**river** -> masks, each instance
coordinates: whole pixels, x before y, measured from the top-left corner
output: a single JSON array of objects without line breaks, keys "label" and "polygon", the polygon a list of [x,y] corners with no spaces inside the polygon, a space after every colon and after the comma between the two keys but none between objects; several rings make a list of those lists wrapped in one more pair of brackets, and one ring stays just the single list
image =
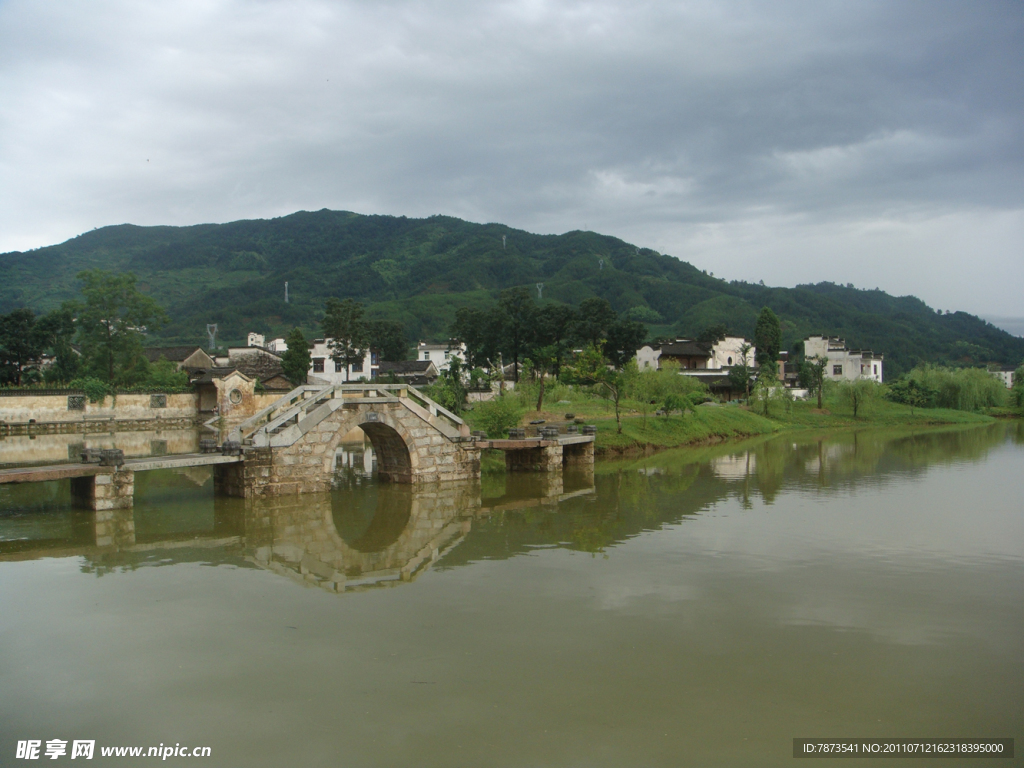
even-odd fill
[{"label": "river", "polygon": [[563,476],[486,474],[479,483],[418,489],[376,483],[371,457],[352,450],[339,456],[338,488],[330,494],[256,503],[215,497],[209,469],[140,473],[120,547],[96,548],[91,513],[72,508],[67,482],[0,487],[0,765],[25,764],[14,757],[18,740],[96,740],[95,765],[125,763],[99,754],[101,746],[210,746],[211,758],[166,760],[214,766],[790,766],[796,737],[1013,737],[1024,750],[1024,424],[1012,422],[951,431],[804,433],[635,459],[599,460],[593,471]]}]

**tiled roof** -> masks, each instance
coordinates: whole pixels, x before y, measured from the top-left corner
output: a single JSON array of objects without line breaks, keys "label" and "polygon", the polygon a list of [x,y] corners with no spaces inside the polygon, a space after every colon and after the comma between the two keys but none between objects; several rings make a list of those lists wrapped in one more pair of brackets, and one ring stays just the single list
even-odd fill
[{"label": "tiled roof", "polygon": [[700,342],[688,340],[678,340],[676,341],[662,344],[660,348],[662,355],[677,356],[707,357],[711,355],[711,350],[710,345]]},{"label": "tiled roof", "polygon": [[400,374],[425,374],[433,365],[433,361],[408,361],[398,361],[392,362],[384,361],[379,364],[379,374],[391,373]]},{"label": "tiled roof", "polygon": [[190,346],[152,347],[143,349],[144,356],[151,362],[156,362],[162,357],[169,361],[176,362],[182,362],[197,351],[203,351],[200,345],[192,345]]}]

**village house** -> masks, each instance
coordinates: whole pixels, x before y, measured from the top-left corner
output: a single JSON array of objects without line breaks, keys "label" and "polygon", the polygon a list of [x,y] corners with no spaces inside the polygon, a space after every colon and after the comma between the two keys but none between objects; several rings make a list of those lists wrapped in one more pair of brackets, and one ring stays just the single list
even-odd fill
[{"label": "village house", "polygon": [[1014,373],[1016,369],[1012,366],[1000,366],[1002,367],[991,369],[989,370],[990,374],[1002,381],[1006,388],[1012,388],[1014,385]]},{"label": "village house", "polygon": [[184,345],[186,346],[156,347],[143,348],[143,354],[150,363],[155,363],[162,359],[175,363],[178,370],[187,370],[208,369],[214,367],[215,361],[202,348],[196,345]]},{"label": "village house", "polygon": [[321,338],[313,340],[310,344],[311,365],[307,375],[311,383],[321,382],[325,384],[336,384],[356,382],[361,379],[370,380],[377,377],[380,363],[378,350],[368,349],[361,361],[346,367],[344,363],[331,359],[332,351],[330,347],[330,339]]},{"label": "village house", "polygon": [[868,379],[882,384],[883,379],[883,355],[867,350],[847,350],[844,340],[836,337],[812,336],[804,340],[804,357],[809,360],[816,357],[827,359],[828,363],[825,372],[827,378],[834,381],[855,381],[859,379]]},{"label": "village house", "polygon": [[433,383],[439,376],[438,367],[433,360],[418,360],[414,361],[397,361],[391,362],[387,361],[381,362],[374,374],[376,378],[389,378],[393,376],[403,383],[415,386],[424,386]]},{"label": "village house", "polygon": [[677,339],[673,341],[655,345],[646,345],[636,352],[637,366],[642,370],[649,368],[659,370],[665,361],[670,360],[678,363],[683,372],[698,370],[712,370],[719,371],[743,364],[753,365],[756,350],[751,345],[744,360],[742,353],[742,347],[750,342],[741,337],[727,336],[715,343],[701,342],[688,339]]},{"label": "village house", "polygon": [[417,362],[431,361],[435,366],[438,372],[447,371],[450,365],[451,358],[458,357],[464,365],[466,360],[466,348],[464,343],[451,348],[448,344],[433,344],[420,341],[417,346]]},{"label": "village house", "polygon": [[252,347],[259,347],[278,355],[283,354],[287,349],[287,344],[283,338],[278,338],[267,342],[264,335],[252,332],[247,335],[247,346]]}]

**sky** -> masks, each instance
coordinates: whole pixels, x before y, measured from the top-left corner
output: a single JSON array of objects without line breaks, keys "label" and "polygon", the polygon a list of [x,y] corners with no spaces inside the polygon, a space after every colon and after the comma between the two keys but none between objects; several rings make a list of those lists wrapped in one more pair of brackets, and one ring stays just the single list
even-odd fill
[{"label": "sky", "polygon": [[590,229],[677,257],[720,277],[787,286],[825,280],[920,297],[933,307],[1003,318],[1024,318],[1024,3],[985,1],[636,2],[328,0],[0,0],[0,252],[38,248],[110,224],[179,225],[272,217],[321,208],[415,217],[442,214],[545,233]]}]

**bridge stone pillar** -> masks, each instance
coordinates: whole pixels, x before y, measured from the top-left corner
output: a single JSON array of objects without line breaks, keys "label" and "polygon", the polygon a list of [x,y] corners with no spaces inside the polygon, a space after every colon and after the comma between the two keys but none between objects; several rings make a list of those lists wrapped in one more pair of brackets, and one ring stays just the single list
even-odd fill
[{"label": "bridge stone pillar", "polygon": [[73,478],[71,482],[72,496],[79,505],[94,511],[93,519],[96,545],[100,547],[120,547],[135,544],[135,533],[133,509],[134,483],[134,472],[124,468],[92,476]]},{"label": "bridge stone pillar", "polygon": [[86,508],[94,510],[103,510],[132,508],[134,491],[134,474],[132,470],[120,468],[115,471],[100,473],[94,476],[72,478],[72,496],[80,504]]},{"label": "bridge stone pillar", "polygon": [[562,446],[563,452],[563,463],[567,465],[587,467],[593,467],[595,456],[595,446],[594,442],[585,442],[587,443],[567,444]]},{"label": "bridge stone pillar", "polygon": [[524,471],[552,472],[561,470],[563,459],[563,449],[561,445],[556,445],[510,450],[505,450],[506,470],[511,472]]},{"label": "bridge stone pillar", "polygon": [[251,498],[264,495],[263,490],[271,481],[271,471],[273,463],[272,449],[266,448],[246,449],[243,462],[238,463],[214,465],[213,469],[215,494],[244,498]]}]

